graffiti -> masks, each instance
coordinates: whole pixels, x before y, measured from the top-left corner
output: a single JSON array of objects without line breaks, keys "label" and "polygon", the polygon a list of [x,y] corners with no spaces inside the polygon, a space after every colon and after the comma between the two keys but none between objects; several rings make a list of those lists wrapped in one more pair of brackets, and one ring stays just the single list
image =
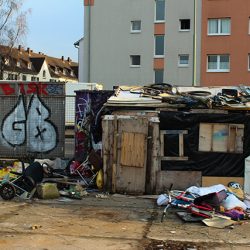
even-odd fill
[{"label": "graffiti", "polygon": [[50,116],[50,110],[41,100],[38,95],[33,95],[29,102],[28,108],[25,107],[24,96],[19,94],[18,100],[16,104],[12,110],[6,116],[3,120],[1,128],[2,138],[12,147],[16,147],[22,145],[26,143],[28,152],[34,152],[41,153],[48,152],[52,150],[56,147],[57,143],[57,130],[54,124],[49,120]]},{"label": "graffiti", "polygon": [[7,95],[7,96],[20,94],[27,95],[37,94],[41,96],[58,95],[63,95],[64,91],[64,85],[60,84],[53,84],[37,82],[19,82],[17,83],[1,83],[0,86],[0,95]]},{"label": "graffiti", "polygon": [[96,150],[101,148],[100,144],[101,140],[101,124],[100,120],[103,109],[103,105],[107,100],[113,93],[113,91],[78,91],[76,99],[76,123],[75,146],[75,156],[81,156],[85,157],[92,148]]},{"label": "graffiti", "polygon": [[24,104],[24,100],[22,95],[20,95],[18,99],[17,103],[4,120],[2,126],[2,135],[6,142],[10,144],[12,146],[22,145],[25,141],[26,135],[26,123],[25,125],[26,119],[26,113]]},{"label": "graffiti", "polygon": [[47,84],[46,88],[47,94],[52,95],[62,95],[63,93],[63,85],[51,84]]}]

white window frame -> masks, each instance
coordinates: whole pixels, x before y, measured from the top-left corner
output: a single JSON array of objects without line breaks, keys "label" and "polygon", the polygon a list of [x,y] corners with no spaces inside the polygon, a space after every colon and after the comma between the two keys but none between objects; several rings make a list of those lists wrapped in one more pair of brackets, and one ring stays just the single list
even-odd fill
[{"label": "white window frame", "polygon": [[[165,56],[165,35],[155,35],[154,38],[154,58],[164,58]],[[159,37],[162,36],[163,38],[163,54],[161,55],[156,55],[156,41],[157,37]]]},{"label": "white window frame", "polygon": [[[141,55],[130,55],[130,67],[133,68],[140,68],[141,66]],[[139,56],[140,58],[140,64],[136,65],[132,64],[133,59],[131,59],[135,56]]]},{"label": "white window frame", "polygon": [[[211,54],[207,55],[207,72],[230,72],[230,55],[228,54]],[[216,60],[217,66],[217,68],[215,69],[209,69],[208,66],[208,62],[209,64],[208,60],[209,56],[216,56],[217,58],[217,62]],[[228,61],[228,65],[229,65],[228,69],[220,69],[220,57],[223,56],[228,56],[229,60]]]},{"label": "white window frame", "polygon": [[[226,36],[231,35],[231,18],[210,18],[208,19],[207,32],[208,36]],[[217,26],[218,32],[219,33],[209,33],[209,21],[211,20],[217,20],[218,22]],[[222,20],[229,20],[229,33],[222,33],[221,30]]]},{"label": "white window frame", "polygon": [[[179,54],[178,57],[178,67],[188,67],[189,65],[189,58],[190,60],[189,54]],[[181,59],[180,61],[181,57],[182,56],[188,56],[188,63],[186,64],[181,63]]]},{"label": "white window frame", "polygon": [[[187,19],[179,19],[179,31],[182,32],[187,32],[191,30],[191,19],[185,18]],[[182,29],[181,26],[181,21],[183,21],[184,20],[189,20],[190,24],[190,28],[188,29]]]},{"label": "white window frame", "polygon": [[248,29],[248,33],[250,36],[250,18],[249,16]]},{"label": "white window frame", "polygon": [[4,59],[4,64],[6,65],[10,65],[10,60],[7,58]]},{"label": "white window frame", "polygon": [[16,65],[17,67],[21,67],[21,65],[20,61],[17,61]]},{"label": "white window frame", "polygon": [[[158,0],[156,0],[155,1],[155,5],[154,3],[155,7],[154,14],[155,12],[154,18],[154,22],[157,23],[165,23],[166,17],[166,10],[165,12],[166,6],[166,1],[164,0],[161,0],[164,1],[165,2],[164,15],[164,19],[159,19],[158,21],[157,17],[156,12],[157,7],[156,9],[157,3]],[[159,0],[160,1],[162,1],[160,0]]]},{"label": "white window frame", "polygon": [[31,69],[32,65],[32,63],[30,62],[28,62],[27,67],[29,69]]},{"label": "white window frame", "polygon": [[[131,28],[130,32],[133,33],[141,33],[141,24],[142,24],[141,20],[132,20],[131,23]],[[135,29],[133,29],[133,24],[136,22],[140,22],[140,29],[139,30]]]},{"label": "white window frame", "polygon": [[250,71],[250,52],[248,55],[248,71]]}]

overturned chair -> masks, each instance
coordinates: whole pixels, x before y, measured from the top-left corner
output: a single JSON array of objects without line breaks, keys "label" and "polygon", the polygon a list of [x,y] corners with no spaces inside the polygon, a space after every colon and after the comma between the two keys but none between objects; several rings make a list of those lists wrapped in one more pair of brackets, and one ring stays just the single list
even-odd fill
[{"label": "overturned chair", "polygon": [[32,198],[34,194],[36,191],[36,185],[41,182],[42,182],[44,174],[43,168],[41,164],[38,162],[34,162],[30,164],[27,168],[24,167],[24,163],[22,161],[22,173],[15,172],[11,171],[10,173],[16,176],[16,177],[12,178],[11,179],[9,175],[6,175],[0,184],[0,196],[5,200],[10,200],[17,196],[21,198],[28,199]]}]

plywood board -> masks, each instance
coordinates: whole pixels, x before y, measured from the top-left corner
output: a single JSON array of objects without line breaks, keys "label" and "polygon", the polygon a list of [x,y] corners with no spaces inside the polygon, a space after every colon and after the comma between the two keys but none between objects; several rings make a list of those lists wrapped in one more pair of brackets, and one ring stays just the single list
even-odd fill
[{"label": "plywood board", "polygon": [[228,125],[226,124],[213,124],[212,144],[212,151],[215,152],[227,152],[228,138]]},{"label": "plywood board", "polygon": [[240,183],[243,187],[244,182],[244,178],[242,177],[217,177],[207,176],[203,176],[202,179],[202,187],[206,187],[218,184],[222,184],[226,186],[228,185],[228,183],[232,181]]},{"label": "plywood board", "polygon": [[183,190],[187,189],[189,187],[194,185],[196,186],[200,186],[201,184],[201,177],[202,175],[200,171],[159,171],[157,175],[156,188],[156,193],[162,193],[169,189],[172,183],[173,185],[172,189]]},{"label": "plywood board", "polygon": [[145,161],[144,163],[145,157],[145,150],[144,150],[147,145],[146,144],[146,135],[142,133],[134,133],[122,132],[122,136],[121,141],[122,139],[121,152],[121,162],[120,162],[122,166],[135,167],[144,167]]},{"label": "plywood board", "polygon": [[199,133],[199,151],[208,152],[210,152],[212,147],[212,128],[211,124],[203,123],[200,124]]}]

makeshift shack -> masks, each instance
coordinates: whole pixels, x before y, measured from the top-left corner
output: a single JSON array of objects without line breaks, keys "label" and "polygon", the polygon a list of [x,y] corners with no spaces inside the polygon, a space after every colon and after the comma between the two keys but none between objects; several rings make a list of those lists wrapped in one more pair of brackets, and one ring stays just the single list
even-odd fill
[{"label": "makeshift shack", "polygon": [[102,124],[103,129],[102,142],[103,146],[104,180],[106,189],[114,192],[131,193],[144,193],[151,194],[165,192],[173,183],[173,188],[182,190],[192,185],[201,186],[207,186],[220,183],[226,185],[232,180],[244,185],[245,160],[250,154],[250,121],[248,100],[249,92],[248,87],[184,88],[174,88],[168,85],[162,85],[140,88],[122,87],[109,99],[105,105],[112,113],[103,117]]}]

